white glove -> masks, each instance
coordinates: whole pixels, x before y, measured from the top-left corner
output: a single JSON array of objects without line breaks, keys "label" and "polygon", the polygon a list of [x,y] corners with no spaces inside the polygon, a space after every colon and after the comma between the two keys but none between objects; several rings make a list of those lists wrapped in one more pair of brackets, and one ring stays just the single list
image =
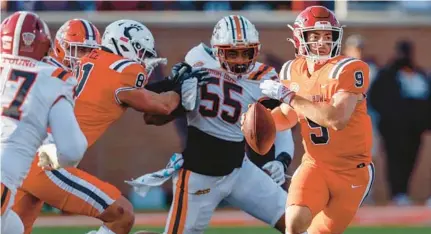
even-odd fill
[{"label": "white glove", "polygon": [[181,97],[182,105],[186,111],[193,111],[196,105],[197,99],[198,79],[196,78],[189,78],[191,79],[184,80],[181,87]]},{"label": "white glove", "polygon": [[45,144],[40,146],[38,150],[39,159],[38,166],[45,170],[59,169],[60,167],[58,160],[57,153],[57,149],[55,145],[56,144],[49,143],[51,144]]},{"label": "white glove", "polygon": [[290,89],[281,83],[277,81],[269,80],[265,80],[264,82],[260,83],[260,90],[261,88],[263,94],[273,99],[279,100],[282,102],[290,105],[291,99],[295,96],[295,92],[290,90]]},{"label": "white glove", "polygon": [[166,65],[168,61],[167,58],[145,58],[144,60],[145,68],[147,73],[147,77],[150,77],[151,75],[151,74],[156,67],[160,65]]},{"label": "white glove", "polygon": [[274,160],[265,164],[262,168],[263,170],[267,172],[274,181],[279,185],[281,185],[285,183],[285,177],[286,177],[284,173],[284,166],[282,162],[275,160]]},{"label": "white glove", "polygon": [[136,179],[132,180],[127,180],[124,182],[132,186],[133,186],[134,191],[140,195],[140,196],[145,197],[151,188],[152,187],[156,187],[161,185],[171,178],[173,174],[177,171],[181,169],[184,162],[182,155],[175,153],[170,159],[165,169],[159,170],[159,171],[143,175]]}]

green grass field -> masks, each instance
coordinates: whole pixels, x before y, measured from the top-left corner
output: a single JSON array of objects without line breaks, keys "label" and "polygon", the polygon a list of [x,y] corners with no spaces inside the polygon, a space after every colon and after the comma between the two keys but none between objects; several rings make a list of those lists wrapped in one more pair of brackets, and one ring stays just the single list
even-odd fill
[{"label": "green grass field", "polygon": [[[347,230],[344,234],[427,234],[431,233],[431,227],[352,227]],[[204,233],[206,234],[277,234],[278,232],[274,230],[264,227],[225,227],[221,228],[211,228]],[[55,234],[59,233],[64,234],[83,234],[87,232],[97,228],[85,227],[62,227],[60,228],[35,228],[32,233],[35,234]],[[148,228],[142,227],[140,228],[135,228],[134,231],[141,230],[146,230],[151,231],[162,232],[163,228]]]}]

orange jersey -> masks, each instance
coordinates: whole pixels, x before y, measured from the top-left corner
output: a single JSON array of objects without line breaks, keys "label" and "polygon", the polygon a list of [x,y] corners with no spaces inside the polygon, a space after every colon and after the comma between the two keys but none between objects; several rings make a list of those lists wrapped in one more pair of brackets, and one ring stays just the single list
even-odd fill
[{"label": "orange jersey", "polygon": [[144,66],[132,60],[101,50],[94,50],[88,55],[80,59],[80,63],[79,70],[76,75],[79,82],[75,90],[76,99],[75,112],[76,117],[81,128],[88,141],[88,146],[91,146],[105,131],[112,123],[120,118],[127,108],[117,97],[118,92],[141,88],[147,83],[147,75]]},{"label": "orange jersey", "polygon": [[[362,163],[371,163],[372,130],[370,118],[367,113],[366,101],[365,98],[358,102],[354,111],[347,125],[344,129],[336,131],[334,129],[321,126],[306,118],[300,117],[299,122],[301,126],[301,132],[306,153],[303,160],[308,160],[318,165],[322,164],[332,169],[339,170],[355,168]],[[365,94],[369,86],[369,67],[365,62],[344,56],[336,56],[309,77],[305,58],[299,58],[286,62],[283,66],[280,72],[280,78],[284,84],[299,95],[315,103],[331,103],[333,95],[338,92],[349,92],[366,95]]]}]

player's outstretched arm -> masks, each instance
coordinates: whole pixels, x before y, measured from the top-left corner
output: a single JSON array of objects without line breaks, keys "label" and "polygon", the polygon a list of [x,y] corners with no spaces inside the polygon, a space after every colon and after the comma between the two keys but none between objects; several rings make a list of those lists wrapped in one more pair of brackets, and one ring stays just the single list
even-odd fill
[{"label": "player's outstretched arm", "polygon": [[168,115],[172,113],[176,108],[180,102],[180,95],[173,91],[164,92],[159,94],[142,88],[140,89],[133,89],[121,92],[117,94],[117,98],[123,103],[127,104],[128,106],[138,111],[153,114],[164,115]]},{"label": "player's outstretched arm", "polygon": [[57,150],[57,154],[49,154],[52,156],[56,156],[58,159],[49,159],[53,162],[57,162],[59,164],[54,167],[68,167],[77,165],[82,158],[87,148],[88,143],[84,134],[83,134],[75,117],[73,107],[70,102],[63,98],[54,104],[49,113],[49,124],[51,131]]}]

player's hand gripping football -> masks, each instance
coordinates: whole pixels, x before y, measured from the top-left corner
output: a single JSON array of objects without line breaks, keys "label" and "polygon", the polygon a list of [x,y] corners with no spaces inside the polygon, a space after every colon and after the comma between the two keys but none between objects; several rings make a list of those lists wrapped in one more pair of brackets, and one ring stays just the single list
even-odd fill
[{"label": "player's hand gripping football", "polygon": [[295,92],[291,90],[280,82],[271,80],[266,80],[260,84],[260,90],[261,88],[263,94],[273,99],[279,100],[282,102],[290,105],[291,99],[295,96]]},{"label": "player's hand gripping football", "polygon": [[265,164],[262,168],[278,185],[281,185],[285,183],[285,179],[284,166],[282,162],[275,160],[274,160]]}]

